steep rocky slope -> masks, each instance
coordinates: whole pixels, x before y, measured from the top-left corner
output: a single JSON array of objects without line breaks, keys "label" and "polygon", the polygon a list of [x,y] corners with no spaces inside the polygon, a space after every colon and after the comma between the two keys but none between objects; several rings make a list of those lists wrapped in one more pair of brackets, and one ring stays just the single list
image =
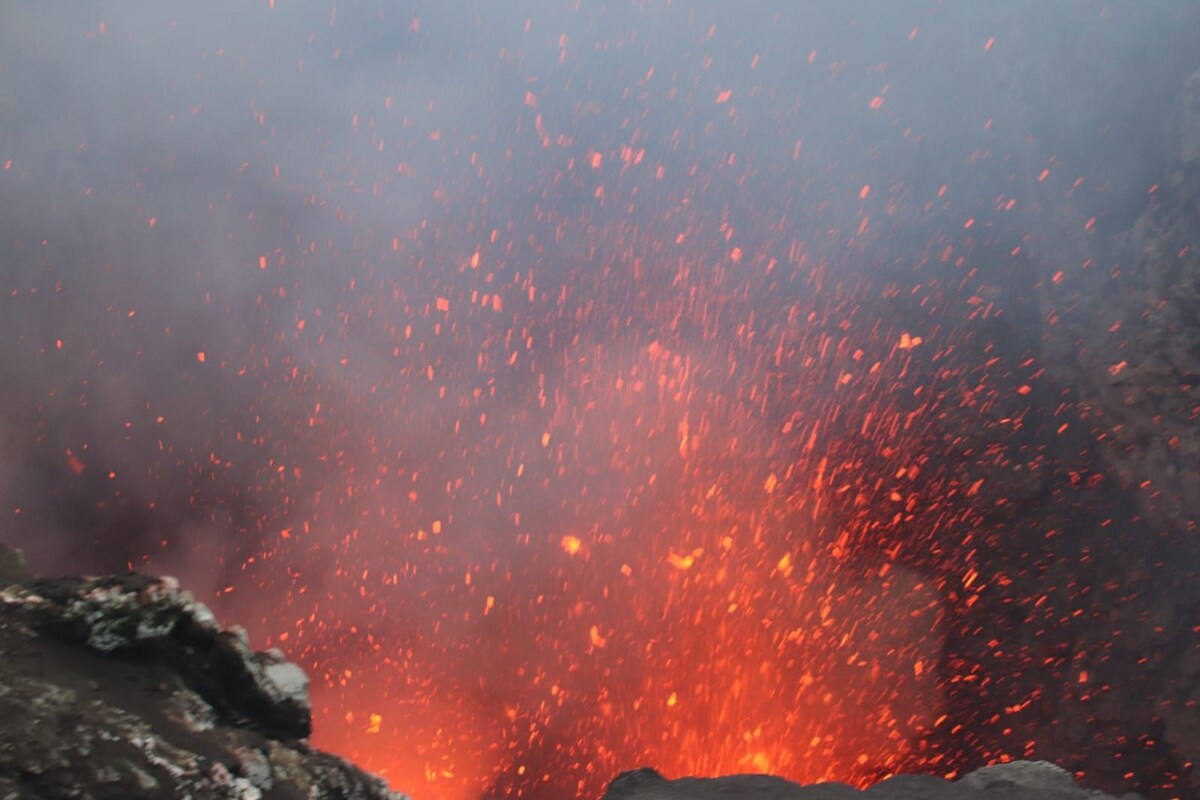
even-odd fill
[{"label": "steep rocky slope", "polygon": [[[1114,604],[1095,629],[1111,642],[1111,655],[1099,680],[1117,686],[1150,687],[1149,691],[1121,691],[1096,712],[1105,720],[1129,720],[1137,708],[1155,708],[1159,737],[1180,765],[1200,764],[1200,538],[1195,534],[1200,520],[1200,74],[1199,70],[1184,81],[1175,116],[1167,126],[1169,169],[1148,191],[1145,211],[1113,252],[1082,239],[1063,243],[1063,263],[1083,264],[1067,281],[1045,281],[1045,316],[1056,321],[1047,332],[1048,364],[1071,386],[1092,424],[1092,446],[1112,486],[1126,487],[1135,493],[1140,520],[1149,533],[1132,542],[1110,535],[1106,550],[1122,562],[1111,575],[1134,602]],[[1193,795],[1200,792],[1200,775],[1187,768],[1181,781]]]}]

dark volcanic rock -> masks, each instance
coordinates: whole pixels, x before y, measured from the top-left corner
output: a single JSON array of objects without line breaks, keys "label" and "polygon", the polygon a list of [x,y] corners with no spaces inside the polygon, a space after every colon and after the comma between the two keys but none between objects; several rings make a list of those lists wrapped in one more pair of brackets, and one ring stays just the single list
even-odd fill
[{"label": "dark volcanic rock", "polygon": [[1064,251],[1063,257],[1082,258],[1087,265],[1116,260],[1110,267],[1082,270],[1072,286],[1058,286],[1048,279],[1043,285],[1048,293],[1046,314],[1056,319],[1048,346],[1055,350],[1053,364],[1093,411],[1102,433],[1096,441],[1109,470],[1127,485],[1141,488],[1142,514],[1165,529],[1191,533],[1200,514],[1200,426],[1196,426],[1200,395],[1200,70],[1185,82],[1172,128],[1169,170],[1150,191],[1146,208],[1116,253],[1110,254],[1084,244]]},{"label": "dark volcanic rock", "polygon": [[[986,633],[953,653],[997,678],[993,714],[1032,700],[1015,737],[999,730],[977,732],[981,753],[1021,753],[1021,740],[1036,743],[1036,755],[1063,764],[1113,792],[1126,785],[1156,798],[1200,797],[1200,635],[1200,536],[1200,339],[1200,71],[1184,80],[1176,112],[1165,128],[1162,170],[1145,176],[1146,182],[1112,194],[1142,212],[1127,232],[1102,236],[1077,208],[1058,200],[1071,195],[1070,184],[1040,190],[1043,207],[1062,210],[1034,224],[1036,290],[1043,346],[1038,358],[1074,417],[1059,444],[1046,445],[1075,486],[1100,487],[1086,492],[1053,484],[1035,529],[1014,527],[980,572],[1010,576],[1014,583],[974,608],[973,625]],[[992,628],[1008,614],[1018,623],[1002,648],[991,648]],[[957,713],[969,713],[977,701],[969,691]],[[1057,516],[1073,506],[1073,520]]]},{"label": "dark volcanic rock", "polygon": [[[1089,713],[1094,729],[1105,723],[1127,735],[1139,709],[1155,708],[1154,728],[1148,733],[1182,769],[1179,790],[1200,796],[1200,774],[1191,766],[1200,762],[1200,639],[1196,625],[1200,615],[1200,537],[1195,536],[1200,519],[1200,70],[1185,81],[1170,132],[1169,169],[1149,193],[1147,205],[1111,266],[1082,273],[1075,287],[1058,287],[1046,280],[1052,307],[1061,320],[1050,341],[1060,350],[1054,362],[1088,408],[1097,433],[1094,445],[1109,476],[1138,492],[1139,514],[1158,532],[1131,547],[1111,542],[1123,561],[1113,574],[1133,601],[1115,605],[1097,624],[1096,638],[1111,639],[1110,666],[1093,671],[1100,684],[1119,688]],[[1104,765],[1080,761],[1073,764],[1093,775]],[[1104,263],[1103,256],[1080,249],[1078,253]],[[1030,732],[1042,742],[1051,738]]]},{"label": "dark volcanic rock", "polygon": [[0,545],[0,767],[0,798],[179,798],[235,800],[338,798],[342,800],[402,800],[380,780],[331,755],[312,750],[304,740],[310,729],[306,675],[279,653],[255,653],[242,632],[221,630],[207,608],[171,580],[138,576],[37,581],[25,574],[18,557]]},{"label": "dark volcanic rock", "polygon": [[1045,762],[1014,762],[981,769],[953,782],[930,776],[907,775],[890,778],[863,791],[838,783],[826,783],[804,786],[775,777],[762,775],[740,775],[711,779],[689,778],[668,781],[652,769],[641,769],[624,773],[611,783],[603,800],[1111,800],[1111,796],[1080,787],[1065,770]]}]

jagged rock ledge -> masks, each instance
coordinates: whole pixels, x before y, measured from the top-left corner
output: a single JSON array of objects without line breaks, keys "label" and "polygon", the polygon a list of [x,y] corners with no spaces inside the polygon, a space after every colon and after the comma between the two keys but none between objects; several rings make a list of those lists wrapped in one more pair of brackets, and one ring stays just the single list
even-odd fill
[{"label": "jagged rock ledge", "polygon": [[196,800],[407,800],[379,779],[335,756],[312,749],[305,740],[311,729],[306,675],[277,651],[254,653],[243,630],[222,630],[209,610],[171,579],[140,576],[38,580],[24,573],[16,553],[0,545],[0,798],[6,800],[181,798]]},{"label": "jagged rock ledge", "polygon": [[[1018,761],[982,768],[954,782],[924,775],[901,775],[883,781],[862,791],[840,783],[826,783],[803,786],[777,777],[762,775],[742,775],[711,779],[687,778],[668,780],[652,769],[645,768],[624,773],[610,784],[602,800],[1116,800],[1109,795],[1081,787],[1066,770],[1047,762]],[[1138,795],[1129,794],[1121,800],[1138,800]]]}]

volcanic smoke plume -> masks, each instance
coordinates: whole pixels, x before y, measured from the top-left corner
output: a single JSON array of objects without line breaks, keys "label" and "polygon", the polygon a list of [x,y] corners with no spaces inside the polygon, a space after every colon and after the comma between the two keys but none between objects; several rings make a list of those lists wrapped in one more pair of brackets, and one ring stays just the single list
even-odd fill
[{"label": "volcanic smoke plume", "polygon": [[[1150,201],[1185,197],[1183,179],[1158,192],[1163,176],[1192,174],[1166,140],[1184,79],[1200,65],[1200,7],[1191,2],[961,3],[469,2],[120,2],[18,5],[0,29],[0,509],[4,533],[42,573],[145,570],[175,575],[262,646],[279,646],[314,676],[316,743],[355,760],[421,800],[595,796],[616,772],[648,763],[668,775],[756,772],[863,784],[900,770],[950,775],[1011,758],[1055,759],[1102,789],[1167,798],[1198,791],[1184,719],[1197,698],[1194,565],[1188,509],[1135,464],[1161,414],[1109,413],[1107,335],[1133,343],[1172,295],[1129,250],[1150,240],[1132,229]],[[1169,371],[1150,376],[1186,394],[1193,383]],[[1188,334],[1187,321],[1157,326],[1162,339]]]}]

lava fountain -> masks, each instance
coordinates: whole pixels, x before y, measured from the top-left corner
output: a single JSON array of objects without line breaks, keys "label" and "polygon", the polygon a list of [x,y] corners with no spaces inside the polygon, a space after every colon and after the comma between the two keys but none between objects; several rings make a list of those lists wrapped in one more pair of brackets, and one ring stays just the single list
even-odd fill
[{"label": "lava fountain", "polygon": [[[823,264],[772,262],[769,245],[752,256],[730,254],[706,266],[701,251],[684,254],[671,280],[655,286],[632,275],[646,266],[618,255],[604,270],[521,292],[525,312],[541,320],[475,375],[448,375],[446,442],[462,442],[412,471],[448,495],[414,532],[358,524],[338,568],[371,611],[357,629],[340,624],[298,639],[313,668],[327,676],[317,742],[348,754],[405,786],[427,782],[437,797],[597,794],[615,770],[650,762],[678,774],[769,770],[801,779],[865,780],[912,763],[917,739],[943,721],[939,675],[940,633],[953,604],[970,604],[984,582],[971,577],[971,561],[939,564],[936,553],[947,535],[970,542],[981,478],[929,446],[939,417],[972,418],[972,400],[953,391],[968,377],[947,363],[953,337],[928,324],[918,332],[881,325],[870,304],[896,300],[855,284],[828,282]],[[371,482],[347,486],[364,507],[403,518],[376,471],[364,470]],[[728,269],[745,269],[749,277],[703,286]],[[770,293],[791,299],[764,308],[750,299]],[[494,303],[483,299],[466,312],[494,315]],[[415,489],[400,499],[410,509],[424,502]],[[494,400],[487,386],[511,387]],[[452,320],[457,299],[439,316]],[[331,660],[351,665],[330,673]]]}]

